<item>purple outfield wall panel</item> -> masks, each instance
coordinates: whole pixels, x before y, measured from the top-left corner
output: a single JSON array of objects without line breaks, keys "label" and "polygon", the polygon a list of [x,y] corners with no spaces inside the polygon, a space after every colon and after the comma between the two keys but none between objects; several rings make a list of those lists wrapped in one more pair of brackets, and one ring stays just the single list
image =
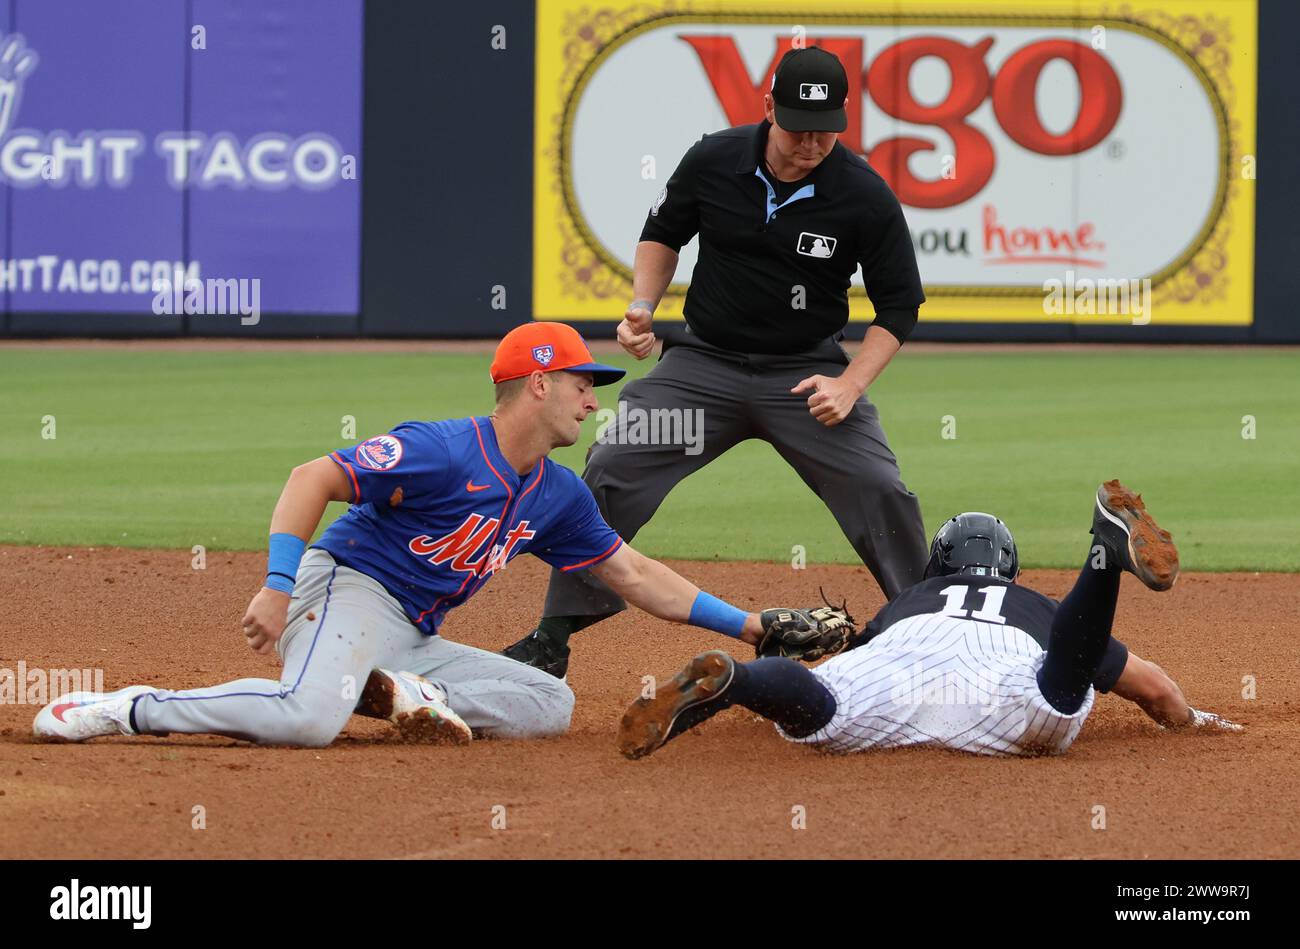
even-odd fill
[{"label": "purple outfield wall panel", "polygon": [[[11,312],[159,312],[159,278],[201,278],[258,280],[261,312],[356,314],[359,305],[362,0],[127,0],[17,0],[15,19],[0,41],[0,183],[11,205],[11,244],[0,267],[0,289],[8,289]],[[25,42],[6,58],[17,33]],[[201,330],[203,314],[190,319]]]},{"label": "purple outfield wall panel", "polygon": [[19,0],[12,26],[26,44],[0,71],[0,79],[14,84],[16,103],[0,135],[0,178],[12,202],[11,245],[0,278],[9,288],[12,312],[87,311],[150,313],[152,262],[178,262],[183,258],[182,194],[168,185],[151,145],[157,132],[183,127],[185,34],[184,5],[171,0]]},{"label": "purple outfield wall panel", "polygon": [[[0,225],[0,270],[7,269],[10,258],[9,231],[7,224],[9,218],[10,200],[10,189],[0,185]],[[10,40],[11,26],[9,5],[0,6],[0,52]],[[0,76],[0,117],[6,112],[5,100],[10,98],[17,89],[17,85],[8,83],[5,79],[10,77]],[[10,296],[9,285],[6,283],[0,286],[0,306],[6,314],[9,310]],[[9,109],[9,118],[1,119],[12,126],[13,118],[12,109]],[[2,139],[5,129],[0,131]],[[4,279],[1,273],[0,279]]]},{"label": "purple outfield wall panel", "polygon": [[[362,0],[193,0],[193,21],[206,27],[206,50],[192,50],[192,129],[209,137],[208,182],[200,169],[190,189],[189,250],[205,277],[261,279],[261,308],[268,312],[353,315],[359,307],[363,9]],[[221,131],[231,136],[223,156],[234,155],[236,142],[244,155],[242,181],[234,163],[225,161],[213,136]]]}]

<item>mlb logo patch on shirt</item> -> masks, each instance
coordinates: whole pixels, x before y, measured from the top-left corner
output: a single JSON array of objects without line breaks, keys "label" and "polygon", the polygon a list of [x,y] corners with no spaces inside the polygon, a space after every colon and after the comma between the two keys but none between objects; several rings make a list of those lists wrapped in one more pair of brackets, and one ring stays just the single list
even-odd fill
[{"label": "mlb logo patch on shirt", "polygon": [[822,83],[803,83],[800,85],[799,96],[800,100],[809,101],[823,101],[827,99],[829,90],[828,84]]},{"label": "mlb logo patch on shirt", "polygon": [[544,367],[547,367],[554,357],[554,351],[553,347],[549,345],[534,347],[532,350],[532,354],[535,360]]},{"label": "mlb logo patch on shirt", "polygon": [[828,258],[833,255],[837,242],[837,238],[802,231],[798,239],[797,252],[802,255],[820,258]]}]

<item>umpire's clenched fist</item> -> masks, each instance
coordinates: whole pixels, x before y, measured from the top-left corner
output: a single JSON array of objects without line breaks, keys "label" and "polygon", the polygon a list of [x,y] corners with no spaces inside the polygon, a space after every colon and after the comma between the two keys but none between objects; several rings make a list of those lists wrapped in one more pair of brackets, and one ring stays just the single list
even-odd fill
[{"label": "umpire's clenched fist", "polygon": [[828,427],[839,424],[851,413],[857,401],[865,390],[846,376],[834,377],[817,374],[804,379],[789,391],[793,394],[801,394],[812,389],[812,393],[807,400],[810,413],[820,422]]},{"label": "umpire's clenched fist", "polygon": [[617,340],[625,351],[639,360],[647,357],[652,351],[655,341],[652,325],[652,313],[644,301],[638,300],[630,304],[623,319],[617,327]]}]

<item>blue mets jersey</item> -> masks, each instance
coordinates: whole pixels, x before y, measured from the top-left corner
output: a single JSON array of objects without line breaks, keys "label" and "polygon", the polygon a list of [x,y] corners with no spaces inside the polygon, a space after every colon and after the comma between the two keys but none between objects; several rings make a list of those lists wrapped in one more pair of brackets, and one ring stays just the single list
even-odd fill
[{"label": "blue mets jersey", "polygon": [[436,422],[404,422],[388,433],[331,453],[329,457],[344,470],[353,489],[352,507],[329,526],[314,546],[328,551],[337,561],[378,581],[401,603],[412,623],[433,636],[447,612],[467,600],[515,556],[528,551],[562,571],[584,570],[612,555],[623,542],[604,520],[588,488],[574,472],[546,459],[522,477],[503,459],[489,418],[479,417]]}]

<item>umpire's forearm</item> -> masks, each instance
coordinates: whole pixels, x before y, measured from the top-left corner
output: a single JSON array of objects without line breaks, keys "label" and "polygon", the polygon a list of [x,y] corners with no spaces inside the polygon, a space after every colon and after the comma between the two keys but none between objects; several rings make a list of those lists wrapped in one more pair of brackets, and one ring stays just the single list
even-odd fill
[{"label": "umpire's forearm", "polygon": [[869,326],[862,345],[843,375],[854,381],[860,391],[864,392],[878,377],[901,347],[899,340],[885,329],[875,326]]},{"label": "umpire's forearm", "polygon": [[680,254],[665,245],[654,241],[640,241],[636,247],[634,261],[633,293],[636,300],[643,300],[649,303],[651,311],[657,306],[675,274]]}]

